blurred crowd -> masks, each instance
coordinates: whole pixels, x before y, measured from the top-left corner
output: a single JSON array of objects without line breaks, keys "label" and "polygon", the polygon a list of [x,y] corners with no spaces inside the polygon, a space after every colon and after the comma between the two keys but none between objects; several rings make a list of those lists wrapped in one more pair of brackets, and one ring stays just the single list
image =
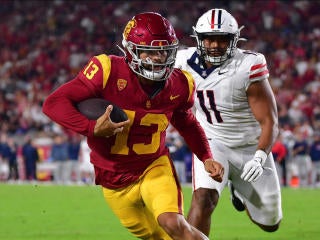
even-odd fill
[{"label": "blurred crowd", "polygon": [[[68,147],[76,137],[79,144],[82,137],[66,131],[50,121],[41,111],[42,103],[46,96],[58,86],[72,79],[93,55],[104,53],[109,54],[121,54],[116,45],[121,44],[123,28],[129,19],[137,13],[145,11],[154,11],[160,13],[171,21],[175,28],[181,47],[194,45],[195,41],[190,35],[198,17],[208,9],[221,7],[231,12],[238,21],[239,26],[245,25],[240,36],[248,40],[239,42],[239,47],[263,53],[266,57],[270,73],[270,82],[276,95],[279,114],[279,120],[281,133],[273,151],[279,170],[280,184],[294,186],[316,186],[318,181],[320,156],[319,136],[320,132],[320,30],[320,1],[281,1],[277,0],[263,1],[191,1],[187,0],[173,1],[88,1],[58,0],[46,1],[0,0],[0,33],[0,131],[1,135],[0,154],[0,179],[31,179],[26,172],[27,166],[23,152],[23,146],[28,143],[35,147],[40,155],[36,161],[40,169],[48,162],[56,162],[54,169],[58,168],[58,160],[53,157],[51,151],[58,135]],[[183,182],[190,180],[190,152],[175,131],[171,129],[168,133],[168,145],[175,159],[183,162],[186,170],[180,170],[187,175],[181,177]],[[15,168],[7,154],[12,145],[16,149],[17,163]],[[72,170],[73,181],[79,181],[79,172]],[[56,171],[53,178],[69,179]],[[64,158],[70,160],[75,157],[67,154]],[[72,169],[72,163],[65,168]],[[181,148],[181,152],[175,153]]]}]

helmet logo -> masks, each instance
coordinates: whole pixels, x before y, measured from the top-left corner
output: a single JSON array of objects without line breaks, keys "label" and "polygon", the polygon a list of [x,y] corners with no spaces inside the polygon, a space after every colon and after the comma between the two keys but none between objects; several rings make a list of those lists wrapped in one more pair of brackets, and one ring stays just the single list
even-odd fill
[{"label": "helmet logo", "polygon": [[133,19],[129,21],[126,26],[123,33],[125,39],[127,39],[128,36],[131,30],[131,29],[136,27],[136,21],[137,20]]},{"label": "helmet logo", "polygon": [[216,24],[219,29],[221,28],[221,24],[222,10],[220,9],[218,10],[217,8],[217,12],[214,8],[212,11],[211,20],[211,28],[214,29]]},{"label": "helmet logo", "polygon": [[127,80],[123,79],[118,79],[117,82],[117,86],[119,91],[121,91],[126,88],[127,84]]}]

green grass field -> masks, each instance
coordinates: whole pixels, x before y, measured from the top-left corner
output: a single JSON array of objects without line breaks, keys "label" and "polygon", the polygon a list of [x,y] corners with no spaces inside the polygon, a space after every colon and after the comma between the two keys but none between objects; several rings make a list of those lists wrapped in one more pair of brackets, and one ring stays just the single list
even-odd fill
[{"label": "green grass field", "polygon": [[[55,186],[41,184],[19,185],[12,185],[0,184],[0,240],[17,240],[24,239],[37,240],[41,239],[64,240],[135,240],[132,236],[123,228],[105,203],[99,186]],[[213,217],[213,226],[210,239],[221,240],[261,240],[265,239],[274,240],[318,240],[320,236],[320,190],[304,189],[294,189],[282,188],[284,218],[280,229],[274,233],[266,233],[251,223],[244,212],[240,213],[234,210],[229,200],[229,192],[225,190]],[[191,187],[184,187],[185,201],[185,212],[189,207],[191,196]]]}]

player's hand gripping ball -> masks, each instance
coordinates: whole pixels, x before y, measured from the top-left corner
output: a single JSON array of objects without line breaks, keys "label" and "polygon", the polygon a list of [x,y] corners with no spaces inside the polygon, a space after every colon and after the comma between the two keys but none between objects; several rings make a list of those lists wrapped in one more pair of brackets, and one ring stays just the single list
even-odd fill
[{"label": "player's hand gripping ball", "polygon": [[116,123],[124,121],[126,121],[128,118],[125,112],[120,108],[113,103],[107,100],[100,98],[91,98],[82,101],[77,104],[77,108],[79,111],[81,113],[89,119],[91,120],[95,120],[99,118],[100,116],[104,114],[108,105],[113,105],[113,109],[110,115],[111,120]]}]

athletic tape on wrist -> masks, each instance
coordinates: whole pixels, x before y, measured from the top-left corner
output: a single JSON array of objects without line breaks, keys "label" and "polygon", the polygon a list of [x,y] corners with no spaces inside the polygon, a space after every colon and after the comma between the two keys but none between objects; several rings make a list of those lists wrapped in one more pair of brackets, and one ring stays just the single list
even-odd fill
[{"label": "athletic tape on wrist", "polygon": [[263,166],[267,158],[267,156],[266,152],[265,152],[262,150],[258,150],[255,152],[254,159],[257,159],[260,163],[262,166]]}]

